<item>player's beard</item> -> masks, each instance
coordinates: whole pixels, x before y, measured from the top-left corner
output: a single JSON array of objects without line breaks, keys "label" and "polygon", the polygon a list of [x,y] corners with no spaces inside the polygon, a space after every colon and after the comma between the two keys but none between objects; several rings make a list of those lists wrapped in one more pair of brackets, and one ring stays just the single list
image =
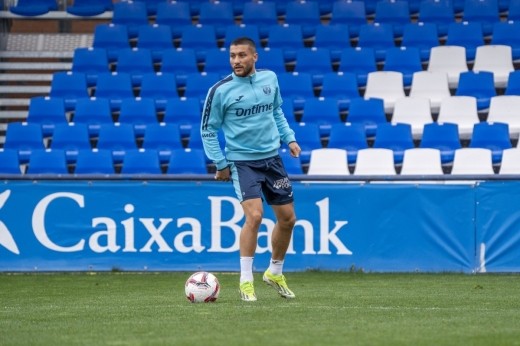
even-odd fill
[{"label": "player's beard", "polygon": [[253,73],[253,66],[245,67],[247,66],[241,66],[243,72],[242,73],[238,74],[236,69],[234,69],[235,74],[240,77],[246,77]]}]

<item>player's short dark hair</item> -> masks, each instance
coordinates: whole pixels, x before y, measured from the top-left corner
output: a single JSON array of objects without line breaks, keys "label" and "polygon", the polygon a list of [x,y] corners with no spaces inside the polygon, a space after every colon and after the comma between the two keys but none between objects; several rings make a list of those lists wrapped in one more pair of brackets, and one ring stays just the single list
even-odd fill
[{"label": "player's short dark hair", "polygon": [[248,37],[240,37],[233,40],[230,45],[247,45],[251,47],[254,52],[256,52],[256,45],[255,41]]}]

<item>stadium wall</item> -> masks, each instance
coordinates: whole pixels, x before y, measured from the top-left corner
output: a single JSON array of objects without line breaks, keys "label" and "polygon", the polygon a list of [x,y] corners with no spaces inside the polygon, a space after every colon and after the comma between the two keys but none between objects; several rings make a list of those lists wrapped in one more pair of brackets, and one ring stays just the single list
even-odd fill
[{"label": "stadium wall", "polygon": [[[243,219],[243,213],[230,185],[208,181],[79,180],[21,180],[6,180],[0,190],[0,271],[100,271],[117,270],[140,271],[192,271],[201,269],[216,271],[238,271],[238,235]],[[495,181],[464,183],[436,183],[432,184],[384,182],[370,183],[350,181],[341,183],[295,182],[294,187],[298,220],[285,265],[287,271],[318,270],[384,272],[520,272],[520,212],[517,202],[520,197],[520,181]],[[267,205],[259,237],[255,270],[262,271],[270,256],[269,247],[270,233],[274,225],[274,217]]]}]

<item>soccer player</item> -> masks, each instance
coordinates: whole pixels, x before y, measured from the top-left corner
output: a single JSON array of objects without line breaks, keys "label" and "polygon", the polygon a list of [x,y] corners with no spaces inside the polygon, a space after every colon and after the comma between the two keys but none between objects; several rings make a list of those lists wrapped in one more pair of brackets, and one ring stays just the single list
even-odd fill
[{"label": "soccer player", "polygon": [[[220,181],[232,181],[237,197],[241,203],[245,216],[245,221],[240,234],[240,284],[239,289],[242,301],[257,301],[253,283],[253,260],[257,245],[258,230],[263,216],[263,197],[272,208],[277,220],[272,233],[272,255],[269,267],[263,274],[263,281],[270,285],[284,298],[295,298],[294,293],[289,289],[282,273],[284,260],[291,238],[296,218],[294,210],[292,186],[278,152],[281,141],[287,144],[293,157],[298,157],[301,150],[281,108],[282,101],[277,78],[273,71],[256,69],[255,65],[258,59],[255,42],[248,37],[235,39],[230,45],[230,63],[233,73],[218,82],[209,89],[204,106],[201,124],[201,134],[206,154],[216,165],[215,180]],[[221,128],[226,142],[225,155],[221,150],[217,136]]]}]

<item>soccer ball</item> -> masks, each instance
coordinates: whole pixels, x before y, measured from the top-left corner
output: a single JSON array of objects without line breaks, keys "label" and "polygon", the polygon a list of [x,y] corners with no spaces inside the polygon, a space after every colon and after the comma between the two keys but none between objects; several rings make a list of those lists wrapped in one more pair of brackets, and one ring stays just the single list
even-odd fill
[{"label": "soccer ball", "polygon": [[193,303],[199,303],[204,302],[204,303],[216,301],[219,295],[220,289],[220,285],[218,279],[212,274],[208,272],[196,272],[190,276],[187,280],[185,284],[185,293],[188,300]]}]

